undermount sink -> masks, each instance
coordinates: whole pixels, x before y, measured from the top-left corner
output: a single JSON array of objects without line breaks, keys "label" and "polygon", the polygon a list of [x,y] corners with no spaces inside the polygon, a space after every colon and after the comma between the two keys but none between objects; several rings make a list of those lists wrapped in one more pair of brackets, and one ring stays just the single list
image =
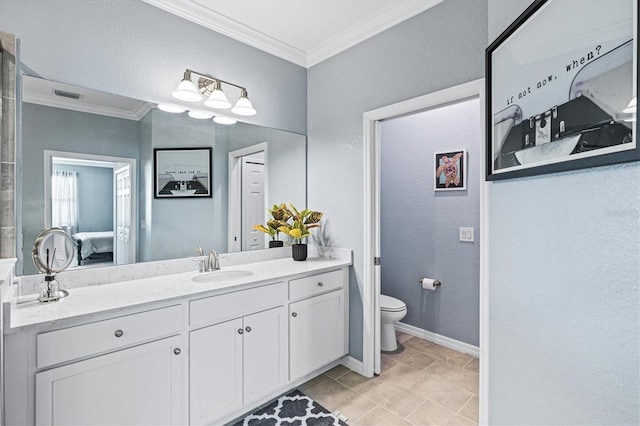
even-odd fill
[{"label": "undermount sink", "polygon": [[253,275],[253,271],[239,270],[217,270],[219,271],[214,271],[197,275],[191,279],[196,282],[205,282],[209,283],[229,281]]}]

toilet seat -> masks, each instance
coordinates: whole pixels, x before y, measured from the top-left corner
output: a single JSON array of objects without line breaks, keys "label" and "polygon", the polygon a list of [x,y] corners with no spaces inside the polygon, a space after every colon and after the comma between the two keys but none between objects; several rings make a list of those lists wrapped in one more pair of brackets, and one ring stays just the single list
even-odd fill
[{"label": "toilet seat", "polygon": [[392,312],[400,312],[406,310],[406,304],[400,300],[386,295],[381,294],[379,299],[380,303],[380,307],[381,311]]}]

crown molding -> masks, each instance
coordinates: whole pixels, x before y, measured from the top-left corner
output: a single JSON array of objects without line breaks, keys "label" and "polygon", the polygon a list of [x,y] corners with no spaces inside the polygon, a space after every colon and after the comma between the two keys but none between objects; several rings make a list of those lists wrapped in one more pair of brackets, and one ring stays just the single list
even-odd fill
[{"label": "crown molding", "polygon": [[424,11],[435,6],[445,0],[426,0],[417,4],[413,3],[397,2],[382,9],[363,23],[355,25],[343,32],[336,35],[307,53],[307,66],[308,68],[342,52]]},{"label": "crown molding", "polygon": [[35,104],[93,114],[137,121],[144,117],[147,112],[152,109],[152,105],[147,102],[140,102],[133,111],[113,108],[109,107],[93,105],[80,102],[73,100],[67,100],[63,98],[58,99],[53,97],[26,92],[24,92],[22,101]]},{"label": "crown molding", "polygon": [[298,65],[306,67],[307,58],[305,52],[277,40],[261,32],[255,30],[227,17],[189,0],[177,2],[174,0],[141,0],[147,3],[202,26],[281,58]]},{"label": "crown molding", "polygon": [[308,68],[321,62],[422,12],[440,3],[445,0],[425,0],[419,3],[411,2],[395,2],[384,8],[364,22],[355,25],[345,31],[334,36],[309,52],[305,52],[273,38],[190,0],[177,1],[173,0],[142,0],[144,2],[239,41],[303,67]]}]

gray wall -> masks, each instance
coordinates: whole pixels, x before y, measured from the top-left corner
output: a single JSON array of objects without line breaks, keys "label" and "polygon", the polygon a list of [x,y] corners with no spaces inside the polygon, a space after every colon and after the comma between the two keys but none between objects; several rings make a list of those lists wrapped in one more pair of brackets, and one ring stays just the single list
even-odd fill
[{"label": "gray wall", "polygon": [[480,78],[484,75],[484,50],[486,46],[487,22],[487,1],[447,0],[431,9],[309,69],[308,74],[308,165],[309,208],[324,210],[327,223],[325,231],[335,246],[352,248],[354,252],[354,267],[351,275],[350,296],[350,354],[358,359],[362,359],[362,288],[373,284],[362,282],[363,264],[363,153],[362,144],[363,112]]},{"label": "gray wall", "polygon": [[[490,320],[489,424],[591,424],[628,425],[640,423],[639,399],[640,271],[640,163],[633,163],[513,180],[490,184],[489,215]],[[494,40],[531,2],[527,0],[489,0],[489,41]]]},{"label": "gray wall", "polygon": [[18,180],[22,182],[22,229],[24,241],[23,250],[24,274],[38,273],[32,262],[30,253],[36,236],[44,227],[44,149],[51,150],[133,158],[138,158],[138,122],[130,120],[120,119],[27,103],[22,103],[22,156],[24,160],[22,172],[18,174]]},{"label": "gray wall", "polygon": [[[481,154],[480,103],[478,98],[383,122],[381,128],[381,282],[381,292],[406,302],[408,312],[402,322],[457,340],[477,346],[479,342],[479,241],[477,237],[479,228],[479,182]],[[467,170],[465,174],[467,189],[463,191],[434,191],[435,153],[448,152],[466,148]],[[439,279],[444,284],[435,291],[423,290],[418,281],[422,276]],[[459,230],[460,226],[475,228],[476,242],[459,242]]]},{"label": "gray wall", "polygon": [[54,164],[52,168],[54,170],[74,171],[77,173],[78,185],[78,232],[110,231],[113,230],[113,204],[114,200],[113,189],[113,168],[87,166]]}]

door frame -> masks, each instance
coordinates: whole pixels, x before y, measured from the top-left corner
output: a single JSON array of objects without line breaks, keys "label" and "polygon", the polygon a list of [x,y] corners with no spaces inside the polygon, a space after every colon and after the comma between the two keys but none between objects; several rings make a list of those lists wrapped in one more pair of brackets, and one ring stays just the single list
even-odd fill
[{"label": "door frame", "polygon": [[484,180],[486,167],[484,159],[486,154],[485,133],[485,86],[484,79],[479,79],[363,113],[364,201],[364,231],[363,252],[364,256],[363,275],[363,372],[370,377],[380,370],[380,317],[379,303],[380,287],[380,271],[374,264],[374,258],[380,256],[380,225],[379,221],[380,209],[380,135],[381,121],[422,111],[469,99],[478,98],[480,106],[480,128],[481,158],[477,159],[480,163],[480,173],[477,177],[480,181],[480,229],[478,234],[480,243],[480,308],[479,329],[480,351],[480,374],[479,387],[480,407],[479,416],[480,424],[488,424],[488,373],[489,361],[488,356],[489,320],[488,267],[488,202],[489,184]]},{"label": "door frame", "polygon": [[243,148],[229,152],[228,157],[228,253],[241,251],[241,237],[234,240],[235,236],[239,236],[241,232],[241,188],[241,157],[264,151],[264,172],[263,176],[265,203],[268,203],[268,144],[266,141]]},{"label": "door frame", "polygon": [[114,194],[113,206],[114,216],[113,222],[114,234],[114,265],[115,261],[116,238],[117,238],[115,226],[116,221],[115,212],[116,195],[115,171],[126,165],[130,166],[131,188],[131,209],[130,213],[131,223],[135,225],[131,227],[130,239],[132,245],[129,257],[132,264],[136,261],[138,241],[138,223],[137,219],[138,211],[137,165],[137,160],[132,158],[109,156],[62,151],[44,150],[44,224],[45,228],[51,228],[51,182],[52,162],[54,157],[72,160],[89,161],[104,163],[112,163]]}]

